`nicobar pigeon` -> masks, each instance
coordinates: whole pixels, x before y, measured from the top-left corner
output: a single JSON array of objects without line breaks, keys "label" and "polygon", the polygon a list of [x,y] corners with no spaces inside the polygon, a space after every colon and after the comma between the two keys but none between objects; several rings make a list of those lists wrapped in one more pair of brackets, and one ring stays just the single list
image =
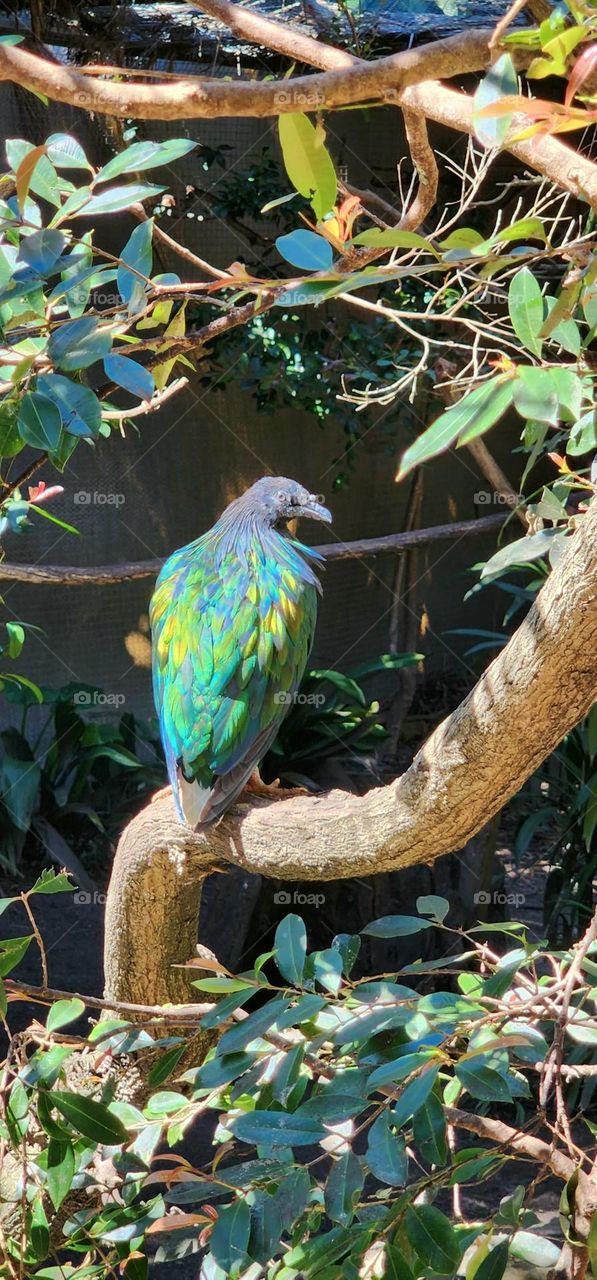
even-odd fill
[{"label": "nicobar pigeon", "polygon": [[200,831],[217,821],[233,803],[274,740],[303,675],[313,640],[320,583],[314,568],[324,557],[293,537],[286,523],[304,516],[330,523],[332,515],[316,496],[293,480],[265,476],[229,505],[211,530],[176,552],[166,562],[158,578],[150,607],[154,695],[170,780],[180,820]]}]

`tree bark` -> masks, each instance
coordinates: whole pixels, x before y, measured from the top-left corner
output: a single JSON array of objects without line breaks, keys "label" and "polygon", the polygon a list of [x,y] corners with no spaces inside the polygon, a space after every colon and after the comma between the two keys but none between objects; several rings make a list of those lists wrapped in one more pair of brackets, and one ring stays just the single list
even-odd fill
[{"label": "tree bark", "polygon": [[597,501],[578,521],[567,547],[519,629],[459,707],[437,727],[406,772],[393,783],[359,798],[336,790],[323,797],[301,796],[280,802],[248,796],[204,835],[177,824],[171,797],[163,797],[146,807],[127,828],[118,846],[108,897],[106,928],[106,996],[145,1003],[184,999],[184,977],[170,966],[183,962],[194,951],[199,891],[210,866],[231,862],[249,871],[288,880],[325,880],[372,874],[425,862],[464,845],[513,795],[589,709],[597,697]]}]

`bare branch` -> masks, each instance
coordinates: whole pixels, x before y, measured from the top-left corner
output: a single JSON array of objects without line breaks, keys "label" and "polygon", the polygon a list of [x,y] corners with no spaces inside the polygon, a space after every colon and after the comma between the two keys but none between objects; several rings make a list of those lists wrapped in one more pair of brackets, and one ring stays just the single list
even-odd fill
[{"label": "bare branch", "polygon": [[[470,537],[495,531],[505,523],[507,515],[497,514],[475,520],[458,522],[381,537],[323,545],[316,549],[329,561],[386,554],[400,554],[412,547],[421,547],[439,542]],[[71,586],[94,584],[103,585],[157,576],[164,561],[156,560],[94,567],[30,565],[0,561],[0,579],[39,584],[48,583]]]},{"label": "bare branch", "polygon": [[417,195],[401,219],[399,225],[401,229],[414,231],[419,227],[433,207],[436,201],[439,173],[434,151],[430,145],[425,117],[421,114],[403,107],[404,124],[411,157],[419,178],[419,185]]}]

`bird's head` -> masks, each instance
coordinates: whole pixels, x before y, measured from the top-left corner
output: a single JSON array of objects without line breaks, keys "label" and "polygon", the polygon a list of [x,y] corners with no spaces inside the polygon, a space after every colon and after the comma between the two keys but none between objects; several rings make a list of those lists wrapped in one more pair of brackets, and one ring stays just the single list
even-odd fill
[{"label": "bird's head", "polygon": [[259,517],[272,527],[282,525],[300,518],[309,518],[328,523],[332,521],[331,512],[321,503],[321,495],[314,495],[297,482],[283,477],[264,477],[252,486],[244,496],[255,510]]}]

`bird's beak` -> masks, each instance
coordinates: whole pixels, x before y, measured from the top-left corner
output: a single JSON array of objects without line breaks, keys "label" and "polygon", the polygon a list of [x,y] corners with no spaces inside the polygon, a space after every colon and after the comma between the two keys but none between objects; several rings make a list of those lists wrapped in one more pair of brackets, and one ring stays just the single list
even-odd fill
[{"label": "bird's beak", "polygon": [[310,495],[308,501],[302,506],[301,513],[301,517],[311,518],[321,522],[332,523],[332,514],[329,509],[322,505],[319,500],[319,495]]}]

